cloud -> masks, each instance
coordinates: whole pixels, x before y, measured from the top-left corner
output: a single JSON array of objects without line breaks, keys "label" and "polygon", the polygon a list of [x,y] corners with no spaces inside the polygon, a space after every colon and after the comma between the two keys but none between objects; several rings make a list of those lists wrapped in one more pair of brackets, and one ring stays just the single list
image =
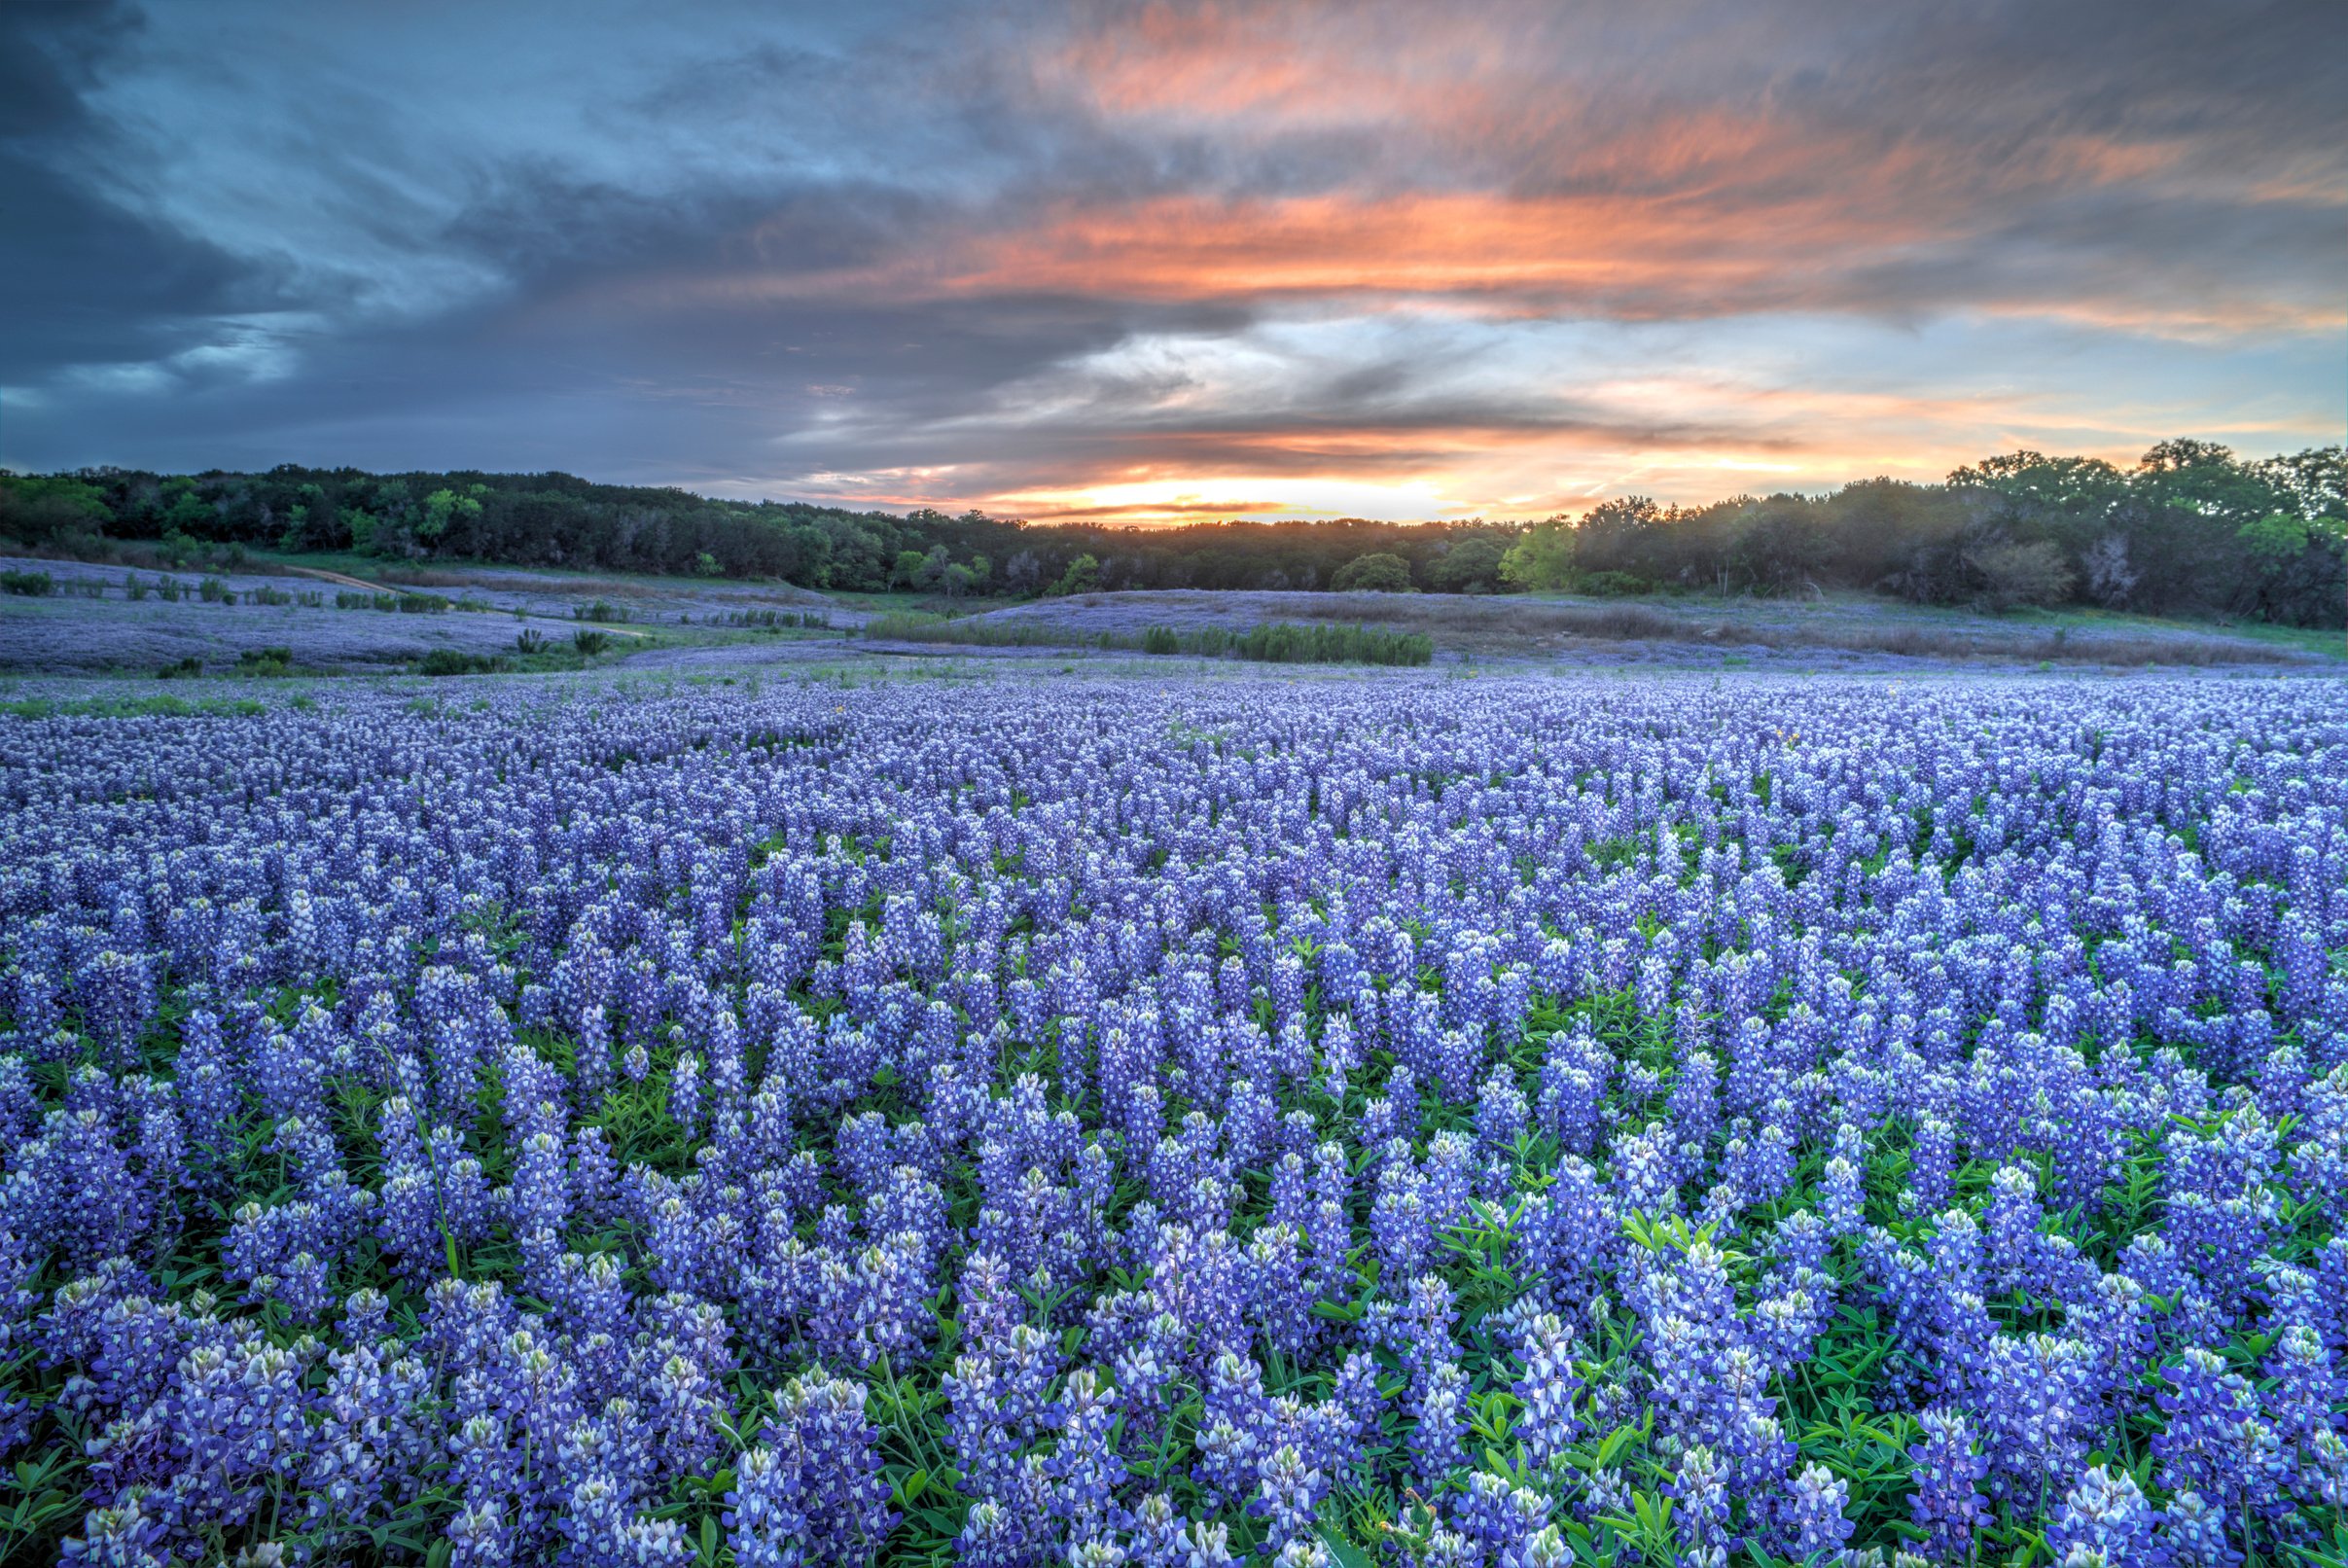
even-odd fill
[{"label": "cloud", "polygon": [[0,25],[0,200],[13,233],[0,269],[22,326],[0,338],[0,462],[213,465],[289,460],[565,469],[728,492],[1000,507],[1132,519],[1235,508],[1524,513],[1639,487],[1683,497],[1881,470],[1924,477],[2013,439],[2116,450],[2180,431],[2308,445],[2337,431],[2348,161],[2335,130],[2348,77],[2313,5],[1899,8],[1670,0],[1651,6],[1361,4],[775,8],[465,7],[448,0],[285,16],[256,0],[201,8],[16,9]]}]

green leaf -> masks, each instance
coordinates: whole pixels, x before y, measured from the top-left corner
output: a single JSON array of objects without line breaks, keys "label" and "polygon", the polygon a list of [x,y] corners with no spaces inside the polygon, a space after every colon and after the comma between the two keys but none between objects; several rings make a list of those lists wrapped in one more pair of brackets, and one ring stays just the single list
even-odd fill
[{"label": "green leaf", "polygon": [[1372,1568],[1371,1559],[1357,1546],[1349,1540],[1334,1524],[1324,1523],[1320,1527],[1320,1537],[1326,1548],[1341,1568]]}]

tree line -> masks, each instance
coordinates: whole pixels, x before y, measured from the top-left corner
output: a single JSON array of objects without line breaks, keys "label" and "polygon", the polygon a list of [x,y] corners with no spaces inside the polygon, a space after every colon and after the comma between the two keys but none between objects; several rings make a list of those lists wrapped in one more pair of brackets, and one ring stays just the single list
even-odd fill
[{"label": "tree line", "polygon": [[2227,616],[2333,627],[2348,620],[2348,460],[2338,445],[2251,461],[2217,444],[2179,440],[2155,445],[2133,466],[2021,450],[1958,469],[1937,485],[1873,478],[1823,494],[1744,495],[1686,508],[1631,496],[1536,522],[1221,521],[1158,528],[1028,522],[973,512],[863,512],[800,503],[721,501],[675,489],[600,484],[564,474],[378,473],[282,466],[265,473],[168,475],[111,468],[40,476],[0,475],[0,536],[31,550],[101,557],[130,546],[165,559],[211,558],[220,552],[349,552],[406,561],[451,560],[783,581],[822,589],[1012,596],[1140,588],[1783,594],[1862,588],[1929,603],[1990,606],[2087,604],[2151,613]]}]

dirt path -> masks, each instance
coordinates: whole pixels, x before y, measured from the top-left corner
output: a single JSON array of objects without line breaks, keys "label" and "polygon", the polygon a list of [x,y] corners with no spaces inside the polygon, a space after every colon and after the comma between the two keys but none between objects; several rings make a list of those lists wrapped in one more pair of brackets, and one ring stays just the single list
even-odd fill
[{"label": "dirt path", "polygon": [[321,569],[288,565],[279,568],[286,573],[324,581],[372,592],[397,591],[351,576]]}]

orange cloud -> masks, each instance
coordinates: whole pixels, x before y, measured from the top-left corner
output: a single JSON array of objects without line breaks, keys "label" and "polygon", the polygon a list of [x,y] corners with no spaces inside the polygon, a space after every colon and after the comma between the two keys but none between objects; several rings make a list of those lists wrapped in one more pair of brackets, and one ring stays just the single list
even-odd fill
[{"label": "orange cloud", "polygon": [[[623,287],[635,303],[687,305],[821,299],[876,303],[1050,296],[1162,303],[1339,303],[1356,311],[1405,300],[1495,316],[1705,317],[1764,311],[1970,306],[2179,336],[2324,329],[2339,319],[2336,303],[2273,289],[2270,280],[2113,272],[2084,294],[2074,277],[2032,279],[2028,247],[1972,253],[1984,220],[1981,168],[1956,149],[1836,139],[1719,113],[1658,121],[1642,137],[1584,148],[1563,189],[1340,189],[1299,195],[1150,194],[1127,198],[1063,196],[991,212],[938,216],[879,256],[837,267],[760,267],[639,279]],[[2074,136],[2033,145],[1994,171],[2004,203],[2048,189],[2137,182],[2176,162],[2174,148]],[[753,233],[752,255],[795,255],[796,216]]]},{"label": "orange cloud", "polygon": [[657,279],[627,290],[638,302],[684,304],[757,299],[836,298],[893,302],[981,297],[1063,295],[1167,303],[1390,296],[1447,299],[1468,309],[1538,314],[1597,303],[1621,316],[1712,312],[1712,302],[1783,308],[1811,299],[1814,289],[1788,263],[1825,249],[1848,259],[1922,241],[1926,232],[1851,219],[1834,200],[1799,199],[1780,204],[1767,234],[1731,232],[1697,200],[1586,196],[1514,197],[1468,192],[1239,198],[1169,196],[1111,204],[1055,201],[1014,230],[941,235],[873,264],[834,269],[763,270]]}]

